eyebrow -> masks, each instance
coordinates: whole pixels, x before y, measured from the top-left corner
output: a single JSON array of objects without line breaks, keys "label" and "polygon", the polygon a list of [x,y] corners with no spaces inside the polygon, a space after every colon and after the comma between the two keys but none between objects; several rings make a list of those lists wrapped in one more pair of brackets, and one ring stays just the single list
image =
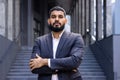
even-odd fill
[{"label": "eyebrow", "polygon": [[[64,15],[61,14],[59,15],[58,16],[63,16],[64,18]],[[52,16],[56,16],[55,14],[50,15]]]}]

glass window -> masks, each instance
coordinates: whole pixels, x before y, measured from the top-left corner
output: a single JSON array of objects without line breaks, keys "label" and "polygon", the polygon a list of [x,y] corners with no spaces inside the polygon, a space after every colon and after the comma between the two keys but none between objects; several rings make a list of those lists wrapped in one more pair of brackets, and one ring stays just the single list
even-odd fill
[{"label": "glass window", "polygon": [[112,30],[112,10],[114,6],[115,0],[107,0],[107,29],[106,27],[107,32],[106,30],[107,36],[109,36],[113,33]]},{"label": "glass window", "polygon": [[67,21],[66,25],[65,26],[65,31],[66,31],[70,32],[71,30],[71,16],[70,15],[66,15]]}]

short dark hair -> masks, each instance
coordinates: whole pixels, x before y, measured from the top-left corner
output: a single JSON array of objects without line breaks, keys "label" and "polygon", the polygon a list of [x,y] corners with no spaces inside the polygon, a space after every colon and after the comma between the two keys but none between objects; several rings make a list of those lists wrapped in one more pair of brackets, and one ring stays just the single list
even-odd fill
[{"label": "short dark hair", "polygon": [[56,6],[52,8],[49,10],[49,18],[51,14],[51,12],[55,10],[64,12],[65,17],[66,16],[66,12],[63,8],[59,6]]}]

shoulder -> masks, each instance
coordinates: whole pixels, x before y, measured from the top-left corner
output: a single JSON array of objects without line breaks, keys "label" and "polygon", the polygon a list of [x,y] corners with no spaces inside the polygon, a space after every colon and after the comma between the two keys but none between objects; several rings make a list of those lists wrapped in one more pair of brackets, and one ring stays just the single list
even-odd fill
[{"label": "shoulder", "polygon": [[68,32],[69,36],[68,39],[71,40],[78,41],[82,43],[84,43],[83,38],[80,33]]},{"label": "shoulder", "polygon": [[72,32],[66,32],[66,34],[70,37],[74,38],[81,37],[82,38],[81,34]]},{"label": "shoulder", "polygon": [[50,33],[46,34],[36,38],[35,40],[39,41],[40,40],[45,40],[49,35],[50,37]]}]

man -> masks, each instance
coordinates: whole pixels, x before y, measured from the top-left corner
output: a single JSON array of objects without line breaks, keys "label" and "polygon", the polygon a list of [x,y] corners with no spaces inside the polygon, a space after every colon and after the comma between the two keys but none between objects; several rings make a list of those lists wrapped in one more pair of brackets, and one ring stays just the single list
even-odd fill
[{"label": "man", "polygon": [[66,17],[66,13],[64,9],[58,6],[57,6],[50,9],[49,14],[48,25],[49,23],[49,28],[51,31],[51,33],[47,34],[36,39],[32,54],[31,59],[29,64],[30,64],[31,71],[36,74],[38,74],[38,80],[82,80],[81,77],[80,73],[78,69],[79,66],[81,62],[84,50],[83,51],[84,43],[83,45],[83,40],[80,34],[71,33],[69,32],[65,32],[64,28],[67,21]]}]

